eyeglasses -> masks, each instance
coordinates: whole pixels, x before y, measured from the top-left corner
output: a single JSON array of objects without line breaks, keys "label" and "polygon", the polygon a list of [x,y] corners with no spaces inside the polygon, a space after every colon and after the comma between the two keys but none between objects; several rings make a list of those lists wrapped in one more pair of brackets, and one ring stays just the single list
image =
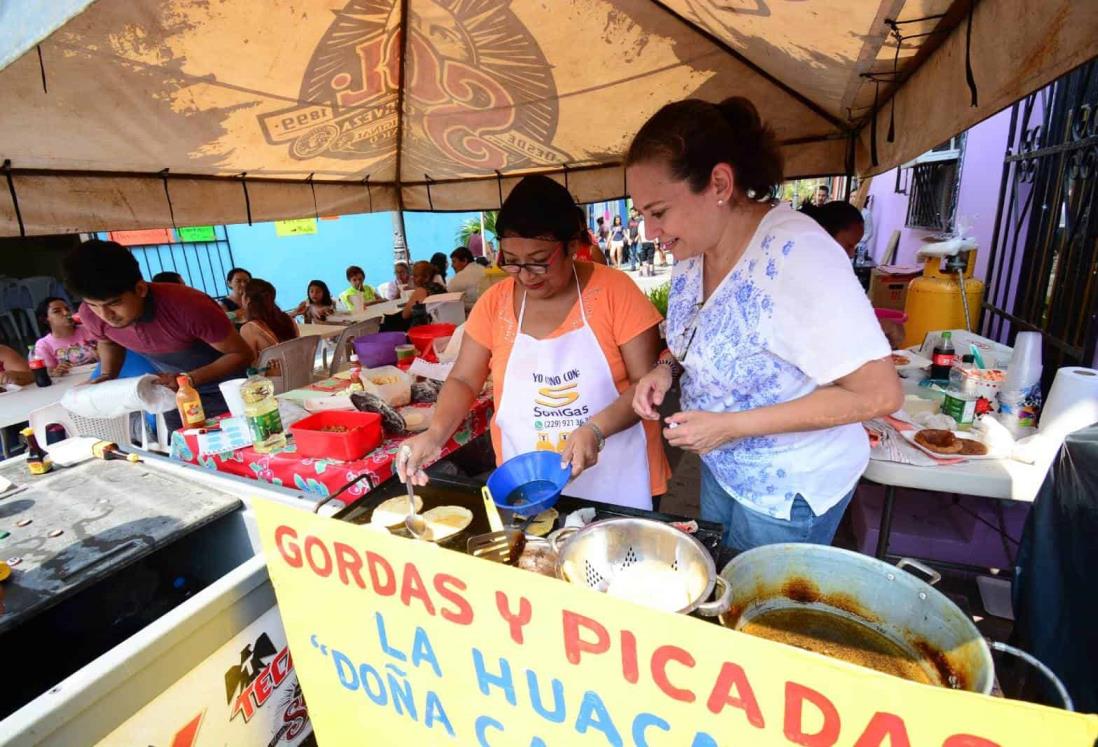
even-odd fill
[{"label": "eyeglasses", "polygon": [[563,244],[558,246],[547,262],[528,263],[499,262],[498,267],[502,270],[510,274],[517,274],[524,269],[532,275],[542,275],[546,274],[560,252],[563,248]]},{"label": "eyeglasses", "polygon": [[698,319],[703,303],[699,301],[695,303],[693,313],[689,323],[685,325],[682,331],[678,336],[676,347],[681,347],[681,353],[676,353],[675,358],[681,363],[685,361],[697,331],[697,327]]}]

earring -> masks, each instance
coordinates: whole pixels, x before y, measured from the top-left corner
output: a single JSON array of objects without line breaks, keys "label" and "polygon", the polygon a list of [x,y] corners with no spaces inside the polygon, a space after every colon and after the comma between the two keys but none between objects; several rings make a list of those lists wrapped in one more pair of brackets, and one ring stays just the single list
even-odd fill
[{"label": "earring", "polygon": [[717,202],[718,207],[719,206],[723,206],[724,202],[724,200],[723,199],[719,199]]},{"label": "earring", "polygon": [[757,196],[757,193],[752,189],[748,189],[746,192],[746,196],[750,199],[754,200]]}]

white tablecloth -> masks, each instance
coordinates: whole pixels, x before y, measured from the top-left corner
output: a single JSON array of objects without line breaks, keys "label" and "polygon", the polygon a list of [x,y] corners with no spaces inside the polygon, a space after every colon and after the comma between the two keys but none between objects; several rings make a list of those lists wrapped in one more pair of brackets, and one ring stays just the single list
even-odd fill
[{"label": "white tablecloth", "polygon": [[82,366],[61,377],[55,377],[50,387],[39,387],[32,383],[18,391],[10,391],[0,394],[0,428],[27,421],[30,412],[59,402],[68,390],[90,380],[94,366]]}]

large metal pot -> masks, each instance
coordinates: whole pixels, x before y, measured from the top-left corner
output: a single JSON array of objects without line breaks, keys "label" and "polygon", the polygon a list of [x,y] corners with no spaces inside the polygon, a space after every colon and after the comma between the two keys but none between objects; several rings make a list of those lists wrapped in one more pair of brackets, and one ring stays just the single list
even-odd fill
[{"label": "large metal pot", "polygon": [[915,561],[904,560],[896,567],[867,556],[828,546],[804,544],[774,544],[744,552],[728,563],[720,574],[732,590],[730,610],[721,616],[721,623],[738,630],[767,613],[781,609],[816,610],[860,623],[888,639],[918,663],[929,681],[942,686],[990,694],[995,674],[989,646],[970,619],[952,602],[928,584],[901,569],[908,566],[919,568],[936,582],[941,575]]},{"label": "large metal pot", "polygon": [[[696,611],[702,615],[713,617],[728,609],[730,589],[717,575],[714,561],[704,546],[695,538],[663,522],[637,518],[613,518],[592,523],[578,530],[567,528],[556,533],[550,541],[558,554],[556,569],[558,577],[572,583],[605,592],[618,574],[641,563],[665,573],[672,572],[681,580],[690,602],[675,611],[684,614]],[[708,601],[715,587],[720,588],[716,600]]]}]

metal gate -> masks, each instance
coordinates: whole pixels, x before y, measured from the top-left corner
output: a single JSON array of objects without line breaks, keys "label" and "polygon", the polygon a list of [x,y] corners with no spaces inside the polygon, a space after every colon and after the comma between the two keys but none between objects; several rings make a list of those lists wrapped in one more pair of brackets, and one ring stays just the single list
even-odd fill
[{"label": "metal gate", "polygon": [[128,247],[138,260],[146,278],[151,278],[159,272],[167,271],[178,272],[186,284],[216,298],[226,295],[226,274],[235,265],[225,226],[219,225],[214,227],[215,239],[211,241],[186,242],[152,245],[137,245]]},{"label": "metal gate", "polygon": [[985,335],[1009,344],[1018,330],[1041,331],[1044,341],[1044,366],[1046,387],[1057,368],[1064,365],[1093,365],[1096,347],[1098,306],[1098,189],[1098,61],[1092,61],[1013,105],[987,277],[989,282],[983,326]]}]

